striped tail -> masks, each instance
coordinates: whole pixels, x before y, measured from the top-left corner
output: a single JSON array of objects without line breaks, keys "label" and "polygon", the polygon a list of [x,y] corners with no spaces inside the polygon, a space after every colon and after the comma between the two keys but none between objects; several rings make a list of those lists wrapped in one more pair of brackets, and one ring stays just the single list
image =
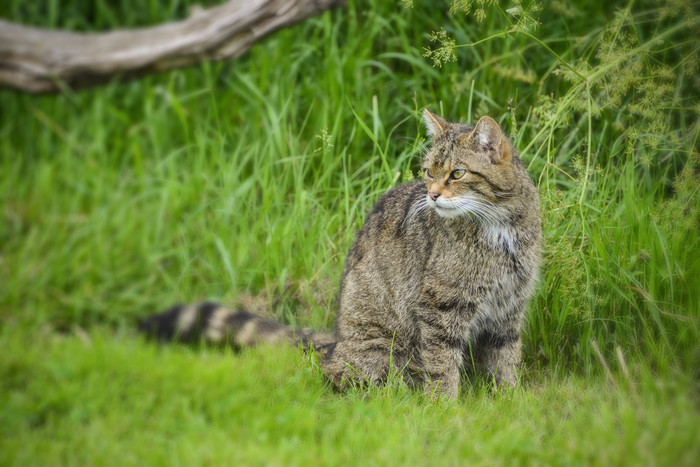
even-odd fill
[{"label": "striped tail", "polygon": [[151,337],[161,341],[204,342],[230,345],[235,348],[251,347],[262,344],[273,344],[280,343],[302,347],[305,351],[309,349],[311,344],[323,355],[335,346],[334,338],[331,334],[290,327],[278,322],[260,317],[242,309],[236,310],[213,303],[203,303],[195,305],[177,305],[161,313],[150,316],[140,323],[139,330]]}]

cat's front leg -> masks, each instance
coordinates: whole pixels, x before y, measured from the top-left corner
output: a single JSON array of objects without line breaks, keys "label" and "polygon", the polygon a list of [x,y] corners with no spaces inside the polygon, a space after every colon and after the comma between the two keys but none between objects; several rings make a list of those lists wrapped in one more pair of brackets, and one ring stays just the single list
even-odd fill
[{"label": "cat's front leg", "polygon": [[441,349],[434,353],[430,356],[440,359],[444,359],[444,361],[433,363],[425,366],[425,378],[424,385],[425,395],[428,400],[438,400],[442,398],[449,400],[456,400],[459,393],[459,384],[460,380],[459,363],[455,362],[458,352],[455,352],[450,349]]},{"label": "cat's front leg", "polygon": [[421,359],[425,373],[424,380],[425,395],[430,400],[436,400],[443,397],[449,400],[456,400],[459,392],[461,357],[461,345],[457,340],[450,338],[448,330],[433,321],[422,320],[421,333]]},{"label": "cat's front leg", "polygon": [[491,335],[491,338],[485,350],[484,360],[486,369],[494,379],[495,383],[498,388],[514,388],[517,384],[517,373],[521,360],[521,341],[518,328]]}]

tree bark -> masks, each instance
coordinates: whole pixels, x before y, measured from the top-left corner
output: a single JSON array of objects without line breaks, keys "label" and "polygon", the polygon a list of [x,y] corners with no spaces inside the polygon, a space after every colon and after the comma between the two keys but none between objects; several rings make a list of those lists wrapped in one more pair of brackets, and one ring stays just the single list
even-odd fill
[{"label": "tree bark", "polygon": [[56,92],[67,89],[79,89],[106,83],[116,76],[127,79],[153,73],[185,67],[205,61],[237,58],[247,51],[252,45],[276,30],[294,24],[345,2],[345,0],[232,0],[217,7],[192,11],[188,19],[147,28],[115,30],[103,33],[76,33],[23,26],[0,20],[0,85],[31,93]]}]

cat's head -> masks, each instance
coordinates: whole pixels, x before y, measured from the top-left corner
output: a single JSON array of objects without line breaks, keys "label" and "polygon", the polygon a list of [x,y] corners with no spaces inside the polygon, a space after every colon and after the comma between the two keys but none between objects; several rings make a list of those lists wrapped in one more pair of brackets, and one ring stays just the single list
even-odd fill
[{"label": "cat's head", "polygon": [[422,168],[427,190],[426,197],[427,204],[441,216],[447,218],[454,218],[466,215],[474,215],[484,220],[498,216],[499,205],[511,197],[517,187],[517,154],[495,120],[487,116],[482,117],[474,127],[456,123],[450,123],[426,109],[423,114],[428,133],[432,138],[432,146],[424,158]]}]

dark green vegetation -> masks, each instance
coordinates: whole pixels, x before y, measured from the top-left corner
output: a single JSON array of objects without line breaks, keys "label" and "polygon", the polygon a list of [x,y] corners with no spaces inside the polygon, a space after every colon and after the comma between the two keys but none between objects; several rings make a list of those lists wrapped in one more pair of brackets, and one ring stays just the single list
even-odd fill
[{"label": "dark green vegetation", "polygon": [[[533,31],[527,9],[511,33],[513,16],[492,5],[465,15],[419,1],[409,10],[394,2],[364,1],[277,33],[237,62],[218,63],[74,94],[36,97],[0,91],[0,464],[234,463],[401,462],[455,464],[466,459],[478,463],[553,462],[694,464],[700,455],[698,411],[700,267],[699,135],[700,83],[698,5],[685,2],[584,2],[546,2]],[[484,380],[471,381],[456,405],[438,408],[401,388],[390,387],[363,394],[335,395],[309,359],[285,349],[251,350],[238,355],[211,349],[157,348],[140,340],[133,331],[136,319],[172,303],[214,299],[228,303],[245,294],[273,304],[280,320],[330,329],[335,292],[345,253],[370,206],[384,190],[417,172],[422,134],[418,113],[426,106],[450,119],[469,121],[489,113],[512,135],[541,191],[546,249],[539,291],[532,303],[525,332],[523,388],[511,396],[489,395]],[[0,17],[33,24],[82,29],[148,24],[183,15],[190,2],[142,2],[143,10],[91,1],[29,2],[10,0],[0,4]],[[444,42],[429,42],[428,34],[445,27]],[[451,62],[450,37],[458,44],[481,43],[456,49]],[[429,45],[442,65],[422,56]]]}]

